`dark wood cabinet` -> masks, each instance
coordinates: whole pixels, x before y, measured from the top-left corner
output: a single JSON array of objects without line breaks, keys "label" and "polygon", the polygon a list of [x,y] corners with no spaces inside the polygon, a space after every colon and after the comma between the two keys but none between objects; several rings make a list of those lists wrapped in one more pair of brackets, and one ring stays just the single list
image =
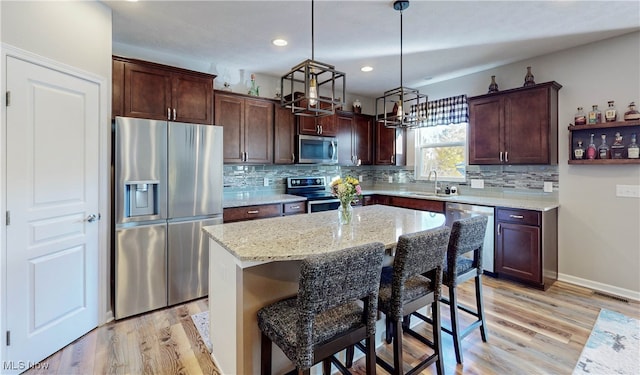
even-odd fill
[{"label": "dark wood cabinet", "polygon": [[393,206],[418,210],[434,212],[441,213],[445,214],[445,202],[441,201],[422,199],[405,197],[391,196],[389,199],[389,205]]},{"label": "dark wood cabinet", "polygon": [[380,123],[374,121],[375,136],[374,157],[374,165],[392,165],[401,166],[406,165],[406,130],[402,129],[388,128]]},{"label": "dark wood cabinet", "polygon": [[215,93],[215,124],[224,127],[224,163],[242,163],[271,164],[273,160],[273,137],[274,115],[274,103],[270,100],[254,98],[238,94],[227,94]]},{"label": "dark wood cabinet", "polygon": [[223,213],[223,222],[225,223],[251,220],[290,215],[301,214],[306,213],[306,201],[298,201],[300,202],[279,203],[256,205],[224,208]]},{"label": "dark wood cabinet", "polygon": [[290,109],[284,108],[277,103],[275,106],[274,133],[274,164],[295,164],[295,118]]},{"label": "dark wood cabinet", "polygon": [[112,76],[112,117],[121,116],[152,119],[205,124],[213,124],[213,87],[214,75],[196,72],[153,63],[114,56],[112,62],[113,71]]},{"label": "dark wood cabinet", "polygon": [[319,117],[311,116],[296,116],[298,123],[298,134],[330,136],[336,136],[338,132],[336,114],[332,115]]},{"label": "dark wood cabinet", "polygon": [[541,288],[546,290],[557,278],[557,209],[542,212],[527,210],[498,207],[496,213],[495,271],[499,276],[506,276]]},{"label": "dark wood cabinet", "polygon": [[469,164],[556,164],[558,159],[557,151],[558,99],[558,91],[562,86],[556,82],[549,82],[533,86],[520,88],[469,98],[470,123],[469,128]]},{"label": "dark wood cabinet", "polygon": [[352,113],[353,112],[336,112],[338,152],[338,164],[351,166],[356,165],[369,165],[373,164],[373,154],[372,150],[373,136],[372,120],[370,116]]},{"label": "dark wood cabinet", "polygon": [[[584,125],[571,125],[568,127],[569,133],[569,153],[568,164],[598,165],[617,164],[640,164],[640,159],[628,159],[626,147],[630,142],[631,138],[631,134],[635,133],[640,137],[640,121],[636,120],[634,121],[621,121],[605,123]],[[610,147],[615,137],[616,132],[620,132],[623,137],[623,143],[625,148],[622,152],[624,158],[618,159],[587,159],[586,155],[580,160],[576,160],[573,153],[574,148],[577,146],[577,142],[582,140],[585,152],[590,140],[590,134],[594,134],[594,142],[598,147],[601,134],[606,134],[607,143]]]}]

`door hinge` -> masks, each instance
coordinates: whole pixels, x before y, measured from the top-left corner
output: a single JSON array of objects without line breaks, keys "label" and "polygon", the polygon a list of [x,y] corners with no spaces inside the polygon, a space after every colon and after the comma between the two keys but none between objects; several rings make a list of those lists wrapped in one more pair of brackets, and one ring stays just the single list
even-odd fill
[{"label": "door hinge", "polygon": [[10,346],[10,332],[8,329],[6,332],[6,346]]},{"label": "door hinge", "polygon": [[6,94],[6,106],[10,106],[10,103],[11,95],[10,91],[7,91]]},{"label": "door hinge", "polygon": [[6,211],[6,224],[7,226],[10,225],[11,222],[10,211]]}]

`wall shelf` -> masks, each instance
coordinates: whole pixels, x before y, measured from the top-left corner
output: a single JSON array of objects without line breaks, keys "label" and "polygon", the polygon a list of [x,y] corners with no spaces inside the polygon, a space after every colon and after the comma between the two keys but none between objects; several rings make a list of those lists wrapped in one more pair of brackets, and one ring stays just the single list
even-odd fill
[{"label": "wall shelf", "polygon": [[640,164],[640,159],[583,159],[577,160],[573,159],[573,149],[576,147],[578,139],[583,141],[583,147],[587,148],[591,133],[597,136],[594,141],[598,147],[599,137],[602,134],[606,134],[609,140],[613,139],[615,133],[619,131],[623,136],[623,142],[626,147],[630,142],[630,135],[635,132],[640,138],[640,120],[632,121],[620,121],[605,123],[581,125],[568,125],[569,135],[569,155],[568,164],[585,165],[635,165]]}]

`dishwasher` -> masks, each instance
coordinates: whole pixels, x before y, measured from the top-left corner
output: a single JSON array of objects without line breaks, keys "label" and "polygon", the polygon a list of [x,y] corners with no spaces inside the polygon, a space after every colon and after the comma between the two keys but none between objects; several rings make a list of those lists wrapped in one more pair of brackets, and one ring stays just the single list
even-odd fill
[{"label": "dishwasher", "polygon": [[454,221],[460,219],[477,216],[485,216],[488,218],[483,247],[483,268],[484,272],[494,276],[494,207],[467,204],[453,203],[447,203],[445,212],[446,220],[446,225],[451,226]]}]

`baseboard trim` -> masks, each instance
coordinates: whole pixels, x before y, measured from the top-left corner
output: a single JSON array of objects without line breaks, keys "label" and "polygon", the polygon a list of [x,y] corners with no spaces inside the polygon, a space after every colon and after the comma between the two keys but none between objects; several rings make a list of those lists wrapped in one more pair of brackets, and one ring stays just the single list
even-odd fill
[{"label": "baseboard trim", "polygon": [[618,287],[586,279],[581,278],[574,276],[566,274],[558,273],[558,280],[569,283],[585,287],[595,290],[636,301],[636,302],[640,302],[640,292]]}]

